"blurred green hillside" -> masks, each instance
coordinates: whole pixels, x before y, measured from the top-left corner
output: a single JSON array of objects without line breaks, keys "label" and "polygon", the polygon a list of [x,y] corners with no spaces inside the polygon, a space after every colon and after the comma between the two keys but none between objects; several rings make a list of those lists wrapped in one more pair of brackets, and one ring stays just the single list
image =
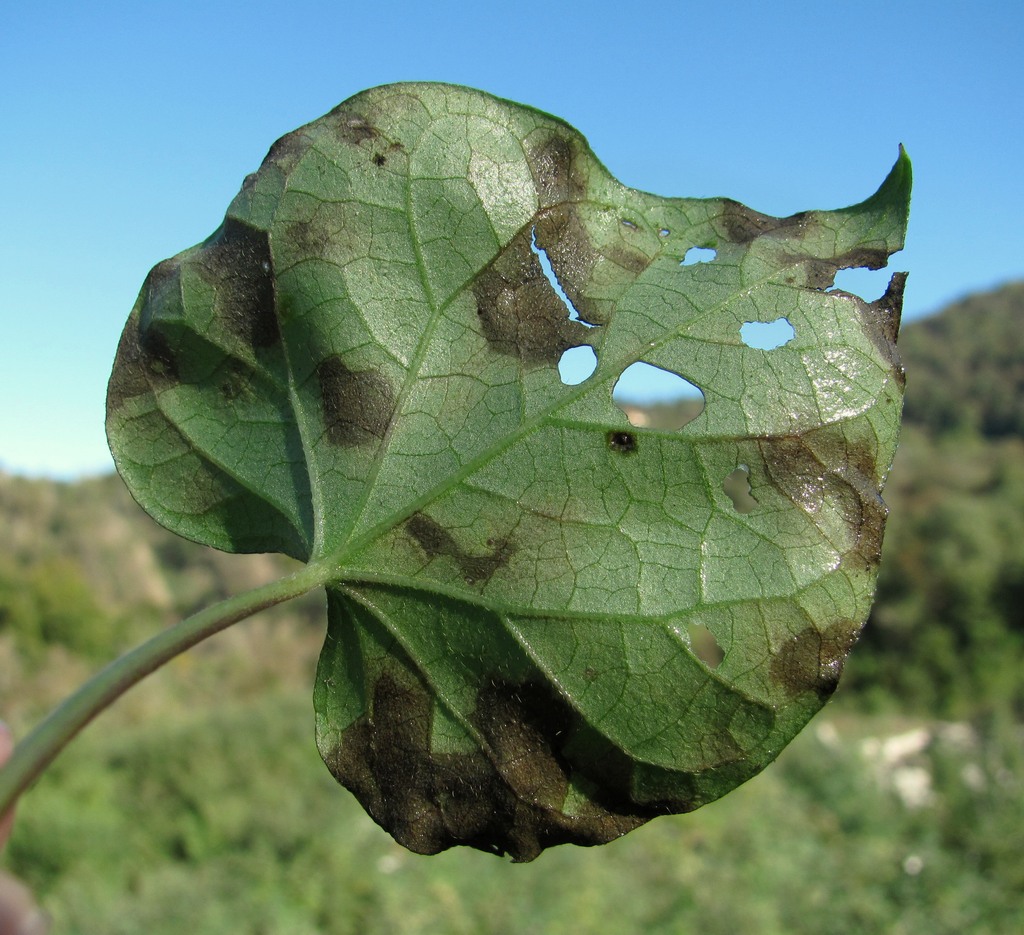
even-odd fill
[{"label": "blurred green hillside", "polygon": [[[476,851],[419,858],[395,846],[332,781],[314,750],[310,694],[323,627],[322,598],[312,597],[244,622],[193,650],[139,686],[88,730],[25,797],[3,865],[33,886],[61,933],[155,933],[519,933],[523,932],[996,933],[1024,930],[1024,813],[1024,327],[1024,282],[966,300],[905,328],[899,344],[908,372],[905,431],[886,493],[891,512],[876,606],[835,699],[773,766],[730,796],[691,815],[661,819],[599,850],[559,847],[530,865],[516,867]],[[283,574],[291,564],[278,556],[228,556],[181,540],[158,527],[133,502],[115,476],[65,484],[0,475],[0,713],[21,734],[108,658],[195,609]]]},{"label": "blurred green hillside", "polygon": [[1024,356],[1024,282],[990,293],[975,295],[906,328],[898,344],[908,372],[903,436],[885,495],[891,509],[875,608],[848,669],[849,688],[881,702],[895,699],[906,709],[948,717],[1009,710],[1019,719],[1024,717]]}]

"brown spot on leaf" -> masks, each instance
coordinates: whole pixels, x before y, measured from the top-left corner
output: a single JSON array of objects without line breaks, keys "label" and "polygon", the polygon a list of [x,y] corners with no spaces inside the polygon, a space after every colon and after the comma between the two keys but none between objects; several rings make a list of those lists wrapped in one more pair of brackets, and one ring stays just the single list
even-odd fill
[{"label": "brown spot on leaf", "polygon": [[286,174],[291,172],[310,148],[311,142],[307,135],[300,130],[296,130],[278,139],[271,147],[264,161],[264,165],[270,164],[276,166]]},{"label": "brown spot on leaf", "polygon": [[879,492],[873,485],[869,477],[855,469],[850,469],[844,494],[844,513],[847,523],[856,533],[855,545],[843,556],[842,562],[844,567],[857,570],[874,571],[880,563],[885,526],[888,510]]},{"label": "brown spot on leaf", "polygon": [[[784,255],[779,259],[786,265],[793,265],[802,264],[805,270],[807,287],[819,291],[824,291],[833,286],[839,266],[833,261],[816,258],[809,258],[797,255]],[[796,280],[790,278],[791,282]]]},{"label": "brown spot on leaf", "polygon": [[530,230],[526,229],[520,233],[475,281],[473,287],[481,330],[490,347],[498,353],[520,359],[525,366],[556,365],[565,349],[584,343],[585,326],[569,319],[565,305],[547,279],[539,262],[530,245]]},{"label": "brown spot on leaf", "polygon": [[770,667],[770,679],[793,697],[808,692],[814,692],[823,700],[827,699],[835,690],[844,666],[846,658],[856,639],[860,628],[852,621],[845,620],[835,623],[825,634],[809,626],[782,645],[772,659]]},{"label": "brown spot on leaf", "polygon": [[633,249],[620,245],[613,245],[604,251],[609,260],[633,276],[639,276],[651,262],[651,258],[637,249]]},{"label": "brown spot on leaf", "polygon": [[617,453],[624,454],[631,454],[635,452],[637,448],[637,443],[635,435],[632,432],[614,430],[608,432],[606,438],[609,449]]},{"label": "brown spot on leaf", "polygon": [[865,330],[889,365],[897,385],[901,390],[905,387],[906,375],[896,344],[900,328],[904,293],[907,276],[906,272],[896,272],[891,277],[884,294],[873,303],[866,303],[860,310]]},{"label": "brown spot on leaf", "polygon": [[563,843],[600,844],[621,836],[653,816],[615,813],[593,803],[572,816],[562,811],[572,768],[561,750],[572,735],[572,714],[563,701],[541,685],[492,682],[480,693],[472,722],[485,744],[478,752],[456,754],[431,751],[431,699],[420,681],[385,673],[376,678],[369,713],[346,730],[339,746],[324,758],[335,777],[355,794],[369,814],[403,845],[417,853],[432,854],[460,844],[523,861],[533,860],[546,847]]},{"label": "brown spot on leaf", "polygon": [[842,269],[863,268],[876,270],[885,266],[889,255],[883,250],[867,248],[861,248],[833,258],[810,257],[803,255],[783,252],[779,258],[782,263],[788,265],[802,264],[806,272],[806,279],[808,287],[821,291],[832,288],[837,272]]},{"label": "brown spot on leaf", "polygon": [[746,244],[765,234],[773,232],[783,232],[787,234],[801,234],[812,222],[810,212],[802,212],[783,218],[779,218],[761,213],[731,199],[724,199],[722,212],[717,225],[722,235],[727,239],[738,244]]},{"label": "brown spot on leaf", "polygon": [[376,139],[381,135],[379,130],[362,115],[351,110],[343,104],[329,113],[323,120],[333,126],[340,140],[351,145],[357,146],[367,141]]},{"label": "brown spot on leaf", "polygon": [[606,324],[606,318],[594,302],[586,295],[597,260],[597,254],[574,205],[561,205],[543,213],[538,217],[534,230],[537,246],[546,253],[562,289],[583,320],[589,324]]},{"label": "brown spot on leaf", "polygon": [[896,344],[900,328],[905,287],[908,276],[907,272],[895,272],[891,277],[885,292],[881,297],[872,304],[878,316],[878,322],[882,337],[891,344]]},{"label": "brown spot on leaf", "polygon": [[139,316],[134,312],[129,318],[120,338],[107,390],[107,410],[112,413],[122,406],[126,400],[152,392],[150,375],[153,370],[167,369],[169,377],[174,375],[174,359],[169,353],[161,354],[159,348],[154,355],[152,345],[149,353],[142,345],[139,332]]},{"label": "brown spot on leaf", "polygon": [[428,557],[446,556],[454,560],[467,584],[484,584],[489,581],[496,571],[507,564],[516,549],[507,539],[487,539],[489,553],[484,555],[474,555],[464,550],[445,528],[425,514],[416,512],[406,523],[406,529]]},{"label": "brown spot on leaf", "polygon": [[767,231],[773,229],[777,223],[778,219],[753,210],[740,203],[730,199],[725,199],[723,205],[723,209],[720,222],[723,235],[729,240],[735,243],[742,244],[749,243]]},{"label": "brown spot on leaf", "polygon": [[579,176],[579,172],[576,166],[574,145],[572,140],[556,131],[551,134],[543,143],[531,151],[527,156],[538,195],[539,203],[542,209],[579,199],[585,191],[585,183]]},{"label": "brown spot on leaf", "polygon": [[350,446],[364,444],[374,439],[382,439],[386,433],[394,413],[394,394],[388,381],[375,370],[352,371],[340,357],[335,355],[327,358],[318,365],[316,372],[319,384],[323,416],[328,440],[333,445]]},{"label": "brown spot on leaf", "polygon": [[431,557],[442,555],[450,556],[461,551],[454,539],[441,525],[424,514],[418,513],[412,516],[406,524],[409,532],[427,555]]},{"label": "brown spot on leaf", "polygon": [[561,807],[569,788],[569,779],[572,769],[562,750],[574,733],[578,717],[550,687],[540,682],[513,684],[492,680],[478,695],[474,724],[487,741],[500,772],[519,797],[550,808]]},{"label": "brown spot on leaf", "polygon": [[154,387],[158,389],[160,385],[170,385],[179,382],[178,364],[174,351],[165,335],[154,327],[151,327],[140,334],[139,344],[142,352],[142,361]]},{"label": "brown spot on leaf", "polygon": [[256,349],[267,348],[281,340],[276,311],[274,271],[268,233],[229,217],[215,235],[205,243],[196,262],[200,276],[215,288],[215,309],[230,330],[247,345]]},{"label": "brown spot on leaf", "polygon": [[238,399],[250,398],[254,394],[253,383],[253,372],[247,365],[236,359],[228,359],[220,370],[221,374],[219,389],[222,396],[226,401],[231,402]]},{"label": "brown spot on leaf", "polygon": [[[431,720],[429,695],[419,686],[409,686],[387,673],[379,676],[373,689],[369,713],[344,732],[341,745],[324,759],[337,780],[350,789],[370,815],[405,846],[418,853],[435,853],[452,845],[437,800],[438,786],[457,786],[459,777],[446,770],[443,756],[431,758],[429,749]],[[469,773],[464,780],[471,783],[478,778]]]},{"label": "brown spot on leaf", "polygon": [[842,557],[843,565],[852,569],[871,570],[878,566],[887,511],[876,482],[877,462],[873,451],[862,445],[853,445],[839,432],[823,429],[804,438],[784,437],[762,440],[759,444],[765,467],[766,477],[775,488],[809,515],[817,514],[827,505],[839,511],[853,538],[853,544]]},{"label": "brown spot on leaf", "polygon": [[888,262],[888,252],[882,249],[862,247],[848,252],[838,257],[833,261],[838,269],[866,268],[872,270],[882,269]]},{"label": "brown spot on leaf", "polygon": [[830,471],[803,439],[797,436],[782,436],[763,440],[758,443],[765,466],[766,477],[779,492],[809,514],[816,514],[822,509],[830,483]]},{"label": "brown spot on leaf", "polygon": [[159,329],[159,323],[153,321],[152,310],[165,302],[180,302],[180,267],[176,260],[164,260],[155,266],[147,276],[141,292],[141,311],[135,310],[130,316],[121,335],[107,391],[107,407],[110,412],[121,407],[125,400],[176,384],[180,380],[177,357],[167,337]]}]

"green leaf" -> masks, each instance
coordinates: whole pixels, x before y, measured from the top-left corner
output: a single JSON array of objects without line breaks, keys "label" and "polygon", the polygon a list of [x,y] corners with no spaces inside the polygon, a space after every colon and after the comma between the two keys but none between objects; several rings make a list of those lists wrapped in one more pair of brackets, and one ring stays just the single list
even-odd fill
[{"label": "green leaf", "polygon": [[[767,765],[830,695],[871,603],[886,511],[879,494],[896,445],[904,377],[895,348],[904,274],[874,303],[828,288],[840,267],[882,267],[904,241],[911,169],[904,153],[876,194],[856,207],[773,218],[726,199],[662,198],[625,188],[610,176],[575,130],[548,115],[465,88],[410,83],[372,89],[278,141],[239,193],[214,236],[152,270],[123,334],[109,389],[108,430],[118,469],[140,503],[165,526],[187,537],[232,551],[269,550],[328,565],[328,631],[315,687],[317,743],[330,770],[403,845],[426,854],[462,843],[528,860],[553,843],[604,843],[660,814],[691,810],[726,793]],[[701,388],[707,404],[682,430],[634,427],[611,394],[621,372],[640,360],[682,376]],[[597,371],[578,385],[563,384],[557,367],[564,351],[586,344],[597,352]],[[744,343],[743,325],[782,319],[793,327],[792,340],[770,351]],[[547,259],[572,309],[544,274]]]}]

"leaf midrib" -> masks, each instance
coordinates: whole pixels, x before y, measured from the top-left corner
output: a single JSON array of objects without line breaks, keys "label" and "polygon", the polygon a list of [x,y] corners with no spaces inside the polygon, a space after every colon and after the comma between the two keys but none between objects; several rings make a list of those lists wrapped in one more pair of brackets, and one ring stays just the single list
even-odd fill
[{"label": "leaf midrib", "polygon": [[[461,467],[429,490],[354,538],[349,539],[328,555],[343,569],[346,556],[357,553],[458,484],[467,477],[536,430],[586,393],[592,392],[616,378],[621,366],[629,366],[620,361],[613,367],[606,362],[602,367],[606,372],[604,376],[595,376],[576,387],[566,386],[564,395],[555,403],[539,411],[516,430],[480,452]],[[669,332],[652,342],[657,348],[679,337],[683,331],[716,314],[743,295],[748,295],[769,284],[789,266],[783,266],[752,284],[745,285],[714,306],[688,319],[683,326]],[[360,514],[372,491],[373,481],[378,475],[385,458],[376,459],[375,471],[367,480],[365,496],[360,508]],[[443,310],[463,292],[464,286],[436,310],[431,321],[432,327]],[[418,348],[415,360],[417,366],[426,354],[427,339],[426,335]],[[403,387],[402,400],[406,398],[417,377],[412,375]],[[690,440],[695,444],[721,440],[723,435]],[[567,425],[579,424],[570,419],[562,422]],[[391,438],[390,427],[385,442]],[[630,363],[640,359],[640,353]]]}]

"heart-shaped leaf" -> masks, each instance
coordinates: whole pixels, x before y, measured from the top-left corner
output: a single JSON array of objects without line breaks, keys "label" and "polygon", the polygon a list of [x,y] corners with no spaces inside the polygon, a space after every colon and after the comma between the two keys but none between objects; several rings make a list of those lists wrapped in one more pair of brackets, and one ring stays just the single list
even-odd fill
[{"label": "heart-shaped leaf", "polygon": [[[659,814],[691,810],[720,796],[765,767],[827,699],[870,607],[886,511],[879,494],[895,448],[904,380],[895,348],[904,276],[897,274],[877,303],[829,289],[840,267],[880,267],[903,245],[911,174],[903,153],[877,194],[853,208],[772,218],[728,199],[665,199],[625,188],[608,174],[576,131],[548,115],[460,87],[412,83],[373,89],[278,141],[239,193],[214,236],[152,270],[125,329],[109,387],[108,430],[118,469],[140,503],[170,530],[225,550],[279,552],[328,565],[329,628],[314,691],[318,745],[331,771],[403,845],[426,854],[460,843],[530,859],[552,843],[604,843]],[[623,370],[639,361],[684,377],[702,390],[706,406],[680,430],[634,426],[611,393]],[[590,377],[562,382],[558,366],[565,351],[585,345],[598,359]],[[771,349],[749,329],[784,318],[786,342]]]}]

